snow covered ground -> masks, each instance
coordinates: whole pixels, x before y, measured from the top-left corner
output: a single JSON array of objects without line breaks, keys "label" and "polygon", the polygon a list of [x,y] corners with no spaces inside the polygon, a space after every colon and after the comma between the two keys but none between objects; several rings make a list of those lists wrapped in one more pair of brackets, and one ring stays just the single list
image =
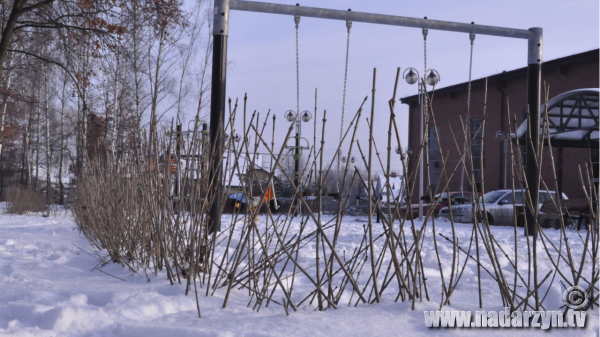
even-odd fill
[{"label": "snow covered ground", "polygon": [[[115,263],[101,268],[106,274],[94,268],[99,261],[86,253],[90,248],[85,239],[79,235],[71,218],[66,215],[49,217],[0,215],[0,335],[17,336],[305,336],[340,336],[491,335],[548,335],[598,336],[598,309],[588,312],[587,327],[583,329],[552,329],[548,331],[537,329],[425,329],[423,310],[438,310],[440,294],[430,293],[431,302],[417,302],[417,309],[411,312],[409,303],[395,303],[393,293],[384,294],[381,304],[351,308],[341,305],[338,310],[314,311],[314,307],[304,305],[287,316],[280,306],[263,307],[258,313],[248,308],[248,293],[241,290],[233,293],[226,309],[221,309],[224,292],[217,292],[214,297],[201,297],[202,320],[197,317],[195,297],[184,295],[184,286],[178,285],[171,286],[165,273],[150,276],[150,282]],[[457,290],[451,299],[452,304],[444,310],[478,310],[476,264],[470,263]],[[362,237],[364,219],[348,218],[340,237],[340,246],[355,247]],[[424,245],[425,272],[432,289],[439,289],[439,274],[430,233]],[[482,279],[485,310],[502,310],[497,284],[489,276]],[[509,255],[513,253],[513,230],[509,228],[493,228],[494,236]],[[561,306],[561,287],[555,281],[544,303],[550,311]],[[461,242],[467,242],[470,234],[470,225],[457,224],[457,231]],[[452,250],[447,241],[441,240],[439,244],[442,257],[445,261],[451,258]],[[450,236],[450,223],[438,223],[438,231]],[[547,258],[540,261],[540,270],[549,270],[551,266]],[[582,246],[574,244],[572,253],[579,258],[582,253]],[[558,231],[549,231],[549,236],[558,242]],[[572,242],[579,240],[576,232],[569,232]],[[525,248],[525,237],[519,236],[519,246]],[[511,275],[507,260],[503,261],[507,275]],[[519,258],[526,258],[526,250],[519,249]],[[309,260],[312,256],[304,256],[299,260]]]}]

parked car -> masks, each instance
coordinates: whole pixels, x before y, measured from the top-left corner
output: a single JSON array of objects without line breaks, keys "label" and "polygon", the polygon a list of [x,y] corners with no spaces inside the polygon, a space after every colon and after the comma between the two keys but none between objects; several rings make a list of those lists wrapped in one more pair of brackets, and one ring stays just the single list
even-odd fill
[{"label": "parked car", "polygon": [[[523,196],[520,190],[514,192],[514,200],[512,190],[505,189],[488,192],[480,198],[481,211],[483,212],[483,203],[485,203],[485,209],[490,226],[491,225],[510,226],[514,226],[514,207],[523,206]],[[473,222],[473,217],[472,204],[458,205],[452,207],[452,216],[455,222],[459,222],[468,223]],[[540,208],[545,201],[555,197],[555,191],[550,191],[549,195],[547,191],[540,191],[538,208]],[[439,216],[450,219],[450,211],[449,207],[444,207],[439,211]],[[563,192],[562,199],[567,201],[567,197]]]},{"label": "parked car", "polygon": [[[471,192],[453,192],[441,193],[437,194],[431,202],[427,200],[424,202],[423,209],[423,215],[425,216],[429,213],[429,209],[433,207],[433,212],[432,216],[437,217],[440,210],[445,207],[449,206],[449,197],[452,205],[456,205],[468,203],[470,204],[472,200],[472,196]],[[412,215],[413,219],[417,219],[419,216],[419,204],[416,200],[411,206]],[[410,219],[410,213],[405,212],[407,208],[405,204],[401,209],[402,214],[406,214],[407,218]]]}]

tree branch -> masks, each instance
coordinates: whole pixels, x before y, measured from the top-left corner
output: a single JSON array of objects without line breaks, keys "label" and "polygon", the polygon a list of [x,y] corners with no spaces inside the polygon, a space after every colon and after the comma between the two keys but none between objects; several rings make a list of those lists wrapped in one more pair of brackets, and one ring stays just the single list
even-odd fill
[{"label": "tree branch", "polygon": [[44,0],[32,5],[22,8],[17,12],[20,14],[21,14],[37,9],[41,8],[54,2],[56,0]]}]

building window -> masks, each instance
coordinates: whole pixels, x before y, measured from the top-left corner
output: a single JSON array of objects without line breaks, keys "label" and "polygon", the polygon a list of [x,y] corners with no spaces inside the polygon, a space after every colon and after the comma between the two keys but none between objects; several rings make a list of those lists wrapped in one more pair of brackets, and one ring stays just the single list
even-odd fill
[{"label": "building window", "polygon": [[[428,130],[428,142],[429,148],[428,152],[429,158],[429,165],[428,169],[430,182],[430,188],[432,195],[436,190],[437,186],[439,182],[440,168],[440,151],[437,137],[440,131],[440,127],[430,126]],[[436,132],[436,127],[437,129],[437,135]]]},{"label": "building window", "polygon": [[477,118],[475,119],[471,119],[470,123],[471,145],[471,150],[472,160],[474,172],[474,178],[476,186],[476,190],[479,192],[482,192],[483,173],[485,166],[485,141],[483,138],[483,118]]}]

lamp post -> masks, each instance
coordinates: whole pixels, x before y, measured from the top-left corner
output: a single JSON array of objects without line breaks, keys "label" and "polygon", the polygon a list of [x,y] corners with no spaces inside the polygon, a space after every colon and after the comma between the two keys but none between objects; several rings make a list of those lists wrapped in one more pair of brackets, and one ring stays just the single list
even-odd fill
[{"label": "lamp post", "polygon": [[504,162],[504,189],[507,189],[507,160],[508,150],[510,138],[515,136],[514,132],[509,134],[504,135],[503,131],[498,131],[495,136],[496,139],[503,142]]},{"label": "lamp post", "polygon": [[[350,161],[351,164],[354,164],[356,162],[356,158],[355,156],[351,156]],[[346,156],[342,156],[341,158],[341,162],[345,164],[347,160],[347,157]]]},{"label": "lamp post", "polygon": [[[427,113],[427,100],[425,97],[425,89],[422,81],[419,81],[420,75],[415,68],[409,67],[404,72],[403,77],[408,84],[412,85],[418,82],[418,90],[419,102],[421,110],[420,117],[420,144],[423,144],[424,130],[424,117]],[[419,221],[423,220],[423,200],[420,198],[423,196],[424,184],[423,159],[424,155],[422,152],[420,156],[419,173]],[[439,72],[434,69],[429,69],[429,73],[426,77],[426,83],[434,87],[440,80]]]},{"label": "lamp post", "polygon": [[[296,123],[295,147],[294,160],[294,183],[295,187],[301,191],[300,182],[299,168],[300,162],[300,155],[302,147],[300,146],[301,132],[301,122],[309,122],[312,118],[311,113],[307,110],[301,111],[299,118],[293,110],[288,110],[285,115],[287,121]],[[299,198],[296,203],[296,210],[294,213],[294,217],[298,214],[300,210],[300,205]]]}]

